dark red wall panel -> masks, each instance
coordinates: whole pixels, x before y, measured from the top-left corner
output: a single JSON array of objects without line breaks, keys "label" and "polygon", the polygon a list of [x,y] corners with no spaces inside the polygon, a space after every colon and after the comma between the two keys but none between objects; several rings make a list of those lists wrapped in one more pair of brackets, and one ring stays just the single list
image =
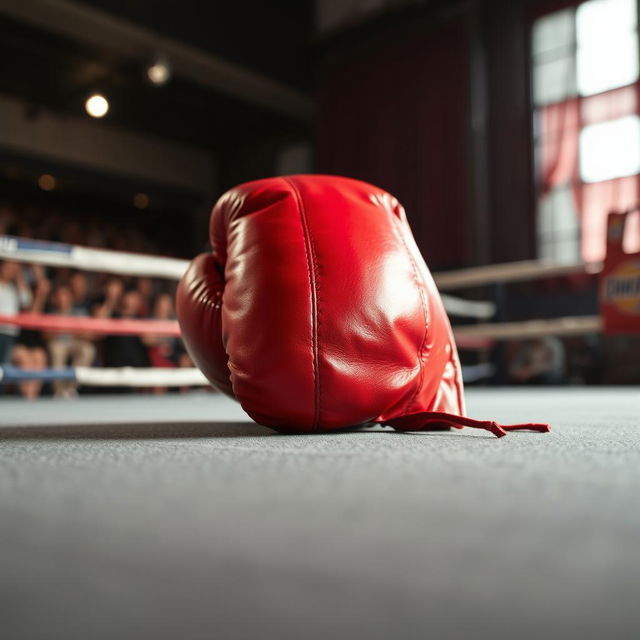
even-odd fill
[{"label": "dark red wall panel", "polygon": [[403,202],[419,245],[429,265],[438,269],[461,265],[468,261],[470,245],[468,218],[469,212],[469,160],[468,143],[469,63],[468,31],[464,17],[458,17],[431,28],[427,26],[392,33],[376,41],[331,54],[322,62],[318,88],[317,155],[316,168],[320,172],[350,176],[371,182],[388,190]]}]

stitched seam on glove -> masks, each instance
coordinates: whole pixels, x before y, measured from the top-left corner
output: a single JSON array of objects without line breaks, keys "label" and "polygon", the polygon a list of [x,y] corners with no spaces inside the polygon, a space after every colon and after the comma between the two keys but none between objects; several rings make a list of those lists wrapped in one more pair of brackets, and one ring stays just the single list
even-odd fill
[{"label": "stitched seam on glove", "polygon": [[428,337],[429,327],[429,319],[426,301],[424,291],[424,287],[420,285],[420,281],[417,266],[405,239],[401,221],[394,215],[392,215],[394,229],[399,236],[405,252],[410,262],[412,269],[414,281],[418,291],[425,322],[425,329],[424,334],[418,354],[418,364],[420,368],[419,377],[419,382],[414,393],[404,407],[403,412],[408,413],[422,388],[424,380],[424,370],[425,348]]},{"label": "stitched seam on glove", "polygon": [[314,386],[314,411],[311,431],[317,430],[320,422],[321,398],[321,387],[319,367],[319,307],[317,259],[312,234],[301,194],[293,181],[288,178],[282,178],[290,187],[294,195],[300,216],[303,233],[309,278],[312,313],[312,351]]}]

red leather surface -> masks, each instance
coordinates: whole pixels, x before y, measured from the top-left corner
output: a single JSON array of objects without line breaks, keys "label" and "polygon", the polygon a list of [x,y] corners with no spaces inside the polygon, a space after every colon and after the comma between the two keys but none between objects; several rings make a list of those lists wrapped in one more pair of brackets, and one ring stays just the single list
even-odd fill
[{"label": "red leather surface", "polygon": [[[414,241],[401,205],[385,191],[360,181],[333,176],[301,175],[261,180],[241,185],[222,195],[211,215],[212,256],[198,256],[181,282],[178,293],[178,316],[187,348],[197,364],[214,385],[232,393],[256,422],[284,431],[310,431],[338,429],[371,421],[386,421],[421,412],[464,413],[461,371],[449,323],[435,285]],[[220,309],[215,295],[224,287]],[[224,284],[217,273],[215,265],[224,270]]]},{"label": "red leather surface", "polygon": [[194,362],[201,370],[212,384],[230,396],[234,397],[227,364],[227,357],[222,340],[221,317],[221,305],[224,282],[212,254],[201,254],[194,259],[178,285],[176,300],[176,308],[184,343]]},{"label": "red leather surface", "polygon": [[640,252],[626,253],[624,246],[625,234],[630,231],[629,224],[631,217],[628,212],[618,213],[610,212],[607,221],[607,248],[603,268],[600,274],[600,307],[604,332],[608,334],[640,334]]}]

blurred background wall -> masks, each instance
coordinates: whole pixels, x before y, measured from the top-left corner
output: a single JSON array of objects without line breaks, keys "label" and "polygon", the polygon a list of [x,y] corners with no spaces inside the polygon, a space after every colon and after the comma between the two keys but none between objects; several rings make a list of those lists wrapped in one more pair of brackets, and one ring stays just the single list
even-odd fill
[{"label": "blurred background wall", "polygon": [[[302,172],[342,173],[389,189],[404,205],[419,245],[433,271],[538,258],[568,263],[603,259],[607,212],[637,206],[640,165],[637,0],[310,0],[198,2],[79,0],[0,1],[0,202],[12,215],[0,213],[1,230],[66,242],[87,242],[74,226],[93,227],[92,240],[106,246],[190,256],[207,246],[207,215],[219,194],[238,183],[266,176]],[[597,314],[596,277],[584,274],[513,285],[501,319],[527,319],[558,314]],[[97,94],[109,104],[107,113],[93,118],[86,101]],[[135,243],[117,240],[127,226],[140,230]],[[640,246],[639,223],[629,233],[628,250]],[[628,351],[628,341],[613,348],[618,363]],[[72,225],[45,225],[46,220],[71,220]]]},{"label": "blurred background wall", "polygon": [[[562,0],[325,0],[269,3],[247,0],[228,3],[173,2],[88,0],[34,0],[22,4],[1,0],[0,9],[2,72],[0,76],[0,141],[5,191],[10,191],[21,166],[31,165],[28,181],[39,171],[73,173],[73,169],[142,182],[133,191],[155,191],[150,207],[172,206],[187,210],[198,226],[218,193],[239,182],[272,174],[311,171],[345,174],[373,182],[391,191],[405,204],[420,246],[434,269],[527,259],[541,255],[601,258],[602,219],[581,246],[566,240],[558,255],[540,243],[540,194],[547,190],[536,164],[536,133],[544,123],[543,109],[565,109],[567,101],[579,97],[565,68],[550,69],[544,83],[551,95],[533,95],[534,76],[542,67],[535,58],[550,52],[535,51],[534,30],[545,32],[536,41],[580,51],[575,39],[577,16],[585,2]],[[109,113],[98,122],[84,113],[84,101],[93,91],[106,95]],[[601,12],[615,42],[615,14],[635,5],[635,0],[595,0],[611,7]],[[148,79],[149,68],[158,62],[167,67],[169,78],[156,84]],[[567,20],[573,21],[571,41],[554,42]],[[571,234],[579,234],[582,212],[575,211]],[[635,93],[638,76],[619,79]],[[582,193],[583,207],[591,218],[605,215],[593,212]],[[635,197],[635,175],[624,188]],[[567,227],[566,212],[555,215]],[[553,86],[564,83],[564,95]],[[120,201],[131,200],[124,189]],[[599,209],[610,203],[599,198]]]}]

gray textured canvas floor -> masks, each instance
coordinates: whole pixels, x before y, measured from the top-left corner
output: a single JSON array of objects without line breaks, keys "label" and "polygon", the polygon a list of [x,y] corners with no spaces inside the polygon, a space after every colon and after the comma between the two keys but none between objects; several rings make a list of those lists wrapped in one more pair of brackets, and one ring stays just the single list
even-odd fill
[{"label": "gray textured canvas floor", "polygon": [[468,393],[469,415],[509,422],[534,419],[552,422],[552,434],[516,433],[499,440],[472,430],[427,434],[364,431],[323,436],[281,436],[251,423],[233,402],[211,395],[178,396],[88,397],[75,402],[43,400],[30,404],[0,398],[0,637],[4,640],[30,638],[221,638],[541,638],[638,638],[640,634],[640,392],[636,389],[473,390]]}]

